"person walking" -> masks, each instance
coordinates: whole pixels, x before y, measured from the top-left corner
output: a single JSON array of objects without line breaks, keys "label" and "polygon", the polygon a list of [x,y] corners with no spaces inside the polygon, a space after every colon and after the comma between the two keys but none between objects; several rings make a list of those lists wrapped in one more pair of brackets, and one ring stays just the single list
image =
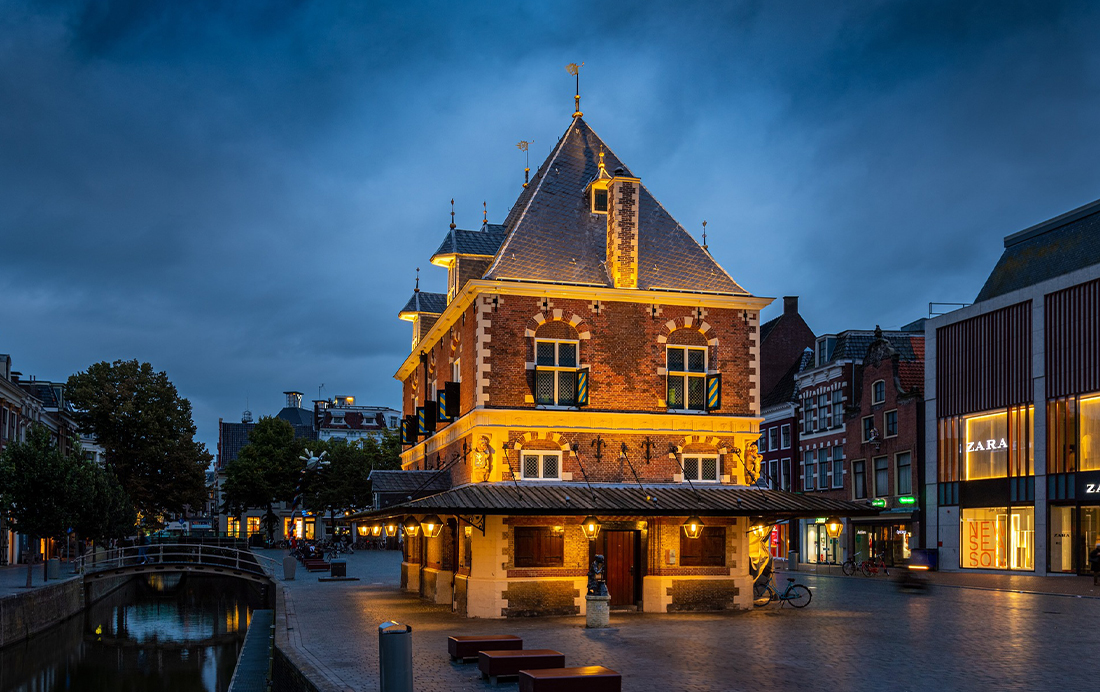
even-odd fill
[{"label": "person walking", "polygon": [[1094,581],[1094,585],[1100,585],[1100,539],[1098,539],[1093,549],[1089,554],[1090,567],[1093,574]]}]

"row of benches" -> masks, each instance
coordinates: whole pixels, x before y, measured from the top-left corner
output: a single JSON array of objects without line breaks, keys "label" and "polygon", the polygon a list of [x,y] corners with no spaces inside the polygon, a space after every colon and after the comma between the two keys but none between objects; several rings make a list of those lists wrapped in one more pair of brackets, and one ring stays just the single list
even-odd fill
[{"label": "row of benches", "polygon": [[451,636],[448,641],[448,652],[452,661],[464,662],[476,658],[483,678],[488,678],[494,686],[501,677],[519,677],[519,692],[621,692],[621,674],[601,666],[565,667],[565,655],[557,651],[546,649],[523,650],[523,639],[513,635],[490,635],[486,636]]}]

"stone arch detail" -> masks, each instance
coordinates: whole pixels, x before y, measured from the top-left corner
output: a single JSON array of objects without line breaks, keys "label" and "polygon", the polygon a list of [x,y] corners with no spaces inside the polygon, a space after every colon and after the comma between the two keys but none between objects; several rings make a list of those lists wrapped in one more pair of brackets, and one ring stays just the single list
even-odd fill
[{"label": "stone arch detail", "polygon": [[571,447],[570,442],[562,440],[562,435],[558,433],[551,433],[540,435],[538,433],[528,432],[523,435],[520,439],[515,441],[512,448],[520,452],[524,447],[524,443],[529,443],[537,440],[550,443],[558,446],[563,453],[571,453]]},{"label": "stone arch detail", "polygon": [[687,316],[668,320],[663,324],[656,341],[662,346],[666,345],[672,332],[681,329],[695,329],[707,339],[709,367],[713,370],[718,370],[718,350],[719,340],[708,323],[704,320],[699,320],[691,316]]},{"label": "stone arch detail", "polygon": [[702,435],[689,435],[684,437],[680,444],[676,446],[677,453],[683,453],[683,450],[690,445],[706,445],[713,446],[719,454],[726,454],[730,451],[725,445],[725,441],[719,437]]},{"label": "stone arch detail", "polygon": [[535,332],[539,327],[548,322],[557,320],[566,322],[577,330],[580,340],[589,340],[591,336],[591,327],[584,318],[572,312],[557,308],[548,311],[548,313],[540,312],[531,317],[528,321],[526,326],[525,337],[531,338],[535,336]]}]

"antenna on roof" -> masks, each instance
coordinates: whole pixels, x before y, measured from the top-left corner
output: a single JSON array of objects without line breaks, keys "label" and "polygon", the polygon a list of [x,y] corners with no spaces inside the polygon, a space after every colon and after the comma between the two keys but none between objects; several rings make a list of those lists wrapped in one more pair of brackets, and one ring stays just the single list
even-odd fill
[{"label": "antenna on roof", "polygon": [[418,293],[419,291],[419,273],[420,269],[418,266],[416,269],[416,278],[415,282],[414,293]]},{"label": "antenna on roof", "polygon": [[451,206],[451,211],[450,213],[451,217],[450,228],[452,231],[456,228],[455,219],[455,215],[454,206],[455,202],[453,198],[450,200]]},{"label": "antenna on roof", "polygon": [[524,188],[528,187],[529,181],[529,146],[533,141],[522,140],[515,146],[525,153],[525,181],[523,185]]},{"label": "antenna on roof", "polygon": [[579,80],[579,75],[580,67],[583,67],[584,63],[583,62],[579,65],[570,62],[566,67],[567,71],[576,78],[575,110],[573,117],[575,118],[583,116],[583,114],[580,109]]},{"label": "antenna on roof", "polygon": [[702,223],[703,231],[703,249],[709,252],[707,243],[706,238],[706,230],[707,222],[705,219]]}]

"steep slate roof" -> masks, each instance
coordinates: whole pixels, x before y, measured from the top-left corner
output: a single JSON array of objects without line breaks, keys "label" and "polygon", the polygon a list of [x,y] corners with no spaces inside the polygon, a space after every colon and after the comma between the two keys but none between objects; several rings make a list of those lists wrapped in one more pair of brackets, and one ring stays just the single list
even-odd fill
[{"label": "steep slate roof", "polygon": [[433,256],[457,254],[485,256],[491,257],[496,255],[507,234],[503,225],[487,224],[480,230],[464,230],[460,229],[450,230]]},{"label": "steep slate roof", "polygon": [[772,330],[779,322],[784,315],[781,314],[760,326],[760,336],[759,343],[763,344]]},{"label": "steep slate roof", "polygon": [[[606,169],[611,173],[622,167],[624,175],[635,177],[579,116],[572,123],[511,210],[504,224],[509,234],[484,278],[493,279],[605,286],[612,285],[604,266],[606,258],[606,216],[592,213],[584,193],[586,185],[597,176],[599,153],[603,147]],[[639,202],[639,267],[638,288],[748,295],[669,214],[642,185]]]},{"label": "steep slate roof", "polygon": [[1100,263],[1100,199],[1050,220],[1009,236],[1004,239],[1005,250],[975,300],[979,302],[1090,266]]},{"label": "steep slate roof", "polygon": [[275,417],[287,421],[293,426],[306,426],[313,427],[313,411],[307,409],[301,408],[284,407]]},{"label": "steep slate roof", "polygon": [[421,291],[416,291],[400,311],[400,313],[415,313],[442,314],[447,304],[447,299],[446,294]]},{"label": "steep slate roof", "polygon": [[765,409],[775,405],[797,401],[797,388],[795,376],[801,369],[803,359],[799,358],[779,380],[773,388],[762,397],[762,408]]},{"label": "steep slate roof", "polygon": [[[837,335],[837,340],[832,360],[846,359],[862,361],[875,337],[875,333],[871,331],[854,331],[850,330]],[[912,332],[890,331],[884,331],[883,335],[897,351],[901,361],[908,361],[923,360],[923,335],[915,337]],[[913,345],[914,340],[919,340],[921,344],[920,358],[918,357]]]},{"label": "steep slate roof", "polygon": [[[646,485],[646,492],[635,484],[593,484],[595,498],[585,484],[561,483],[495,483],[491,484],[468,484],[420,499],[398,504],[372,514],[388,515],[396,511],[495,514],[611,515],[644,513],[649,516],[682,516],[689,514],[704,516],[740,516],[763,515],[779,516],[874,515],[879,512],[866,504],[815,495],[804,495],[761,488],[696,486],[697,493],[682,485]],[[655,502],[646,501],[647,491],[655,498]]]}]

